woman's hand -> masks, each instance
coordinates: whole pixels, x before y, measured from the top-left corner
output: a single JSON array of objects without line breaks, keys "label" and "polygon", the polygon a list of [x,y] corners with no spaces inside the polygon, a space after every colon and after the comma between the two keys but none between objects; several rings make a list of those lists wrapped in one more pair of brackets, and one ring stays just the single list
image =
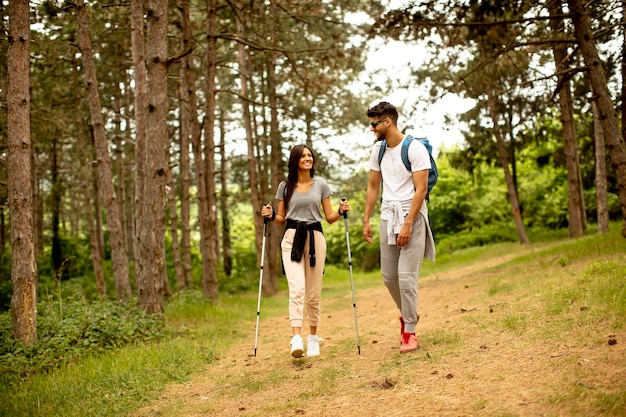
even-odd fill
[{"label": "woman's hand", "polygon": [[262,216],[268,219],[272,220],[274,216],[273,213],[274,213],[273,208],[270,204],[266,203],[262,208],[261,213]]},{"label": "woman's hand", "polygon": [[342,200],[339,205],[339,214],[342,215],[350,211],[350,205],[348,201],[346,200]]}]

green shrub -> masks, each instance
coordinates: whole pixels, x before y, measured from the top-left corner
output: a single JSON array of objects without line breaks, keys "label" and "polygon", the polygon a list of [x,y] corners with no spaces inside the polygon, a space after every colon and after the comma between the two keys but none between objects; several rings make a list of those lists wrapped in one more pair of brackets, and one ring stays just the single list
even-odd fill
[{"label": "green shrub", "polygon": [[148,315],[136,305],[110,301],[102,301],[86,304],[81,299],[59,302],[42,301],[38,303],[37,325],[38,339],[31,347],[26,346],[20,341],[13,340],[11,333],[11,313],[0,313],[0,367],[3,371],[0,375],[0,384],[13,384],[16,380],[40,373],[45,373],[64,364],[70,363],[78,358],[115,349],[128,344],[158,339],[164,335],[163,317],[156,315]]},{"label": "green shrub", "polygon": [[437,241],[436,244],[437,252],[442,254],[449,253],[465,248],[476,247],[502,242],[514,242],[518,240],[517,232],[514,227],[508,225],[498,224],[492,224],[480,228],[476,228],[472,230],[466,230],[451,236],[447,236]]}]

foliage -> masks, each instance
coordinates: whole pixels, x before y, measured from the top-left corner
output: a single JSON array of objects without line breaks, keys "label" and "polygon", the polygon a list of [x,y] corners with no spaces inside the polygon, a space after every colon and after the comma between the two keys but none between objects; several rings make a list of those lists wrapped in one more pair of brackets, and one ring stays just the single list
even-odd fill
[{"label": "foliage", "polygon": [[87,304],[81,299],[39,301],[37,318],[38,338],[35,344],[29,347],[11,337],[11,313],[0,313],[0,368],[2,372],[0,376],[1,385],[15,383],[20,380],[38,374],[46,374],[60,367],[74,362],[85,356],[101,354],[107,351],[116,350],[128,344],[157,340],[165,335],[162,319],[159,315],[148,315],[141,309],[134,305],[103,300]]}]

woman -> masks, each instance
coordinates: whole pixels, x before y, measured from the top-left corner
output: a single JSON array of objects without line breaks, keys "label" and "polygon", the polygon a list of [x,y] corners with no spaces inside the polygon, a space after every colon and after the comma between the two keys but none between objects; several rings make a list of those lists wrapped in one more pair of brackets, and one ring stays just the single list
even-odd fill
[{"label": "woman", "polygon": [[291,340],[291,355],[297,359],[304,355],[304,342],[301,334],[305,304],[310,331],[307,340],[307,357],[319,356],[320,352],[317,331],[320,316],[322,280],[326,253],[326,242],[321,228],[322,215],[320,205],[329,224],[334,223],[350,210],[348,201],[342,201],[337,211],[333,210],[330,200],[332,193],[327,183],[322,179],[314,178],[315,168],[315,158],[311,149],[305,145],[297,145],[292,150],[289,158],[287,179],[279,184],[275,198],[279,201],[276,213],[271,205],[266,205],[262,208],[261,215],[281,225],[287,225],[281,243],[283,262],[289,288],[289,313],[293,336]]}]

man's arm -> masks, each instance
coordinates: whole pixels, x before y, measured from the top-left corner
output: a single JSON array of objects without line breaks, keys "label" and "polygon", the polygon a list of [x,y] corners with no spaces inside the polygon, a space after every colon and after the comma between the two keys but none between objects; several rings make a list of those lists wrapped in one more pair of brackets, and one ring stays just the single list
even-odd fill
[{"label": "man's arm", "polygon": [[363,236],[368,243],[373,243],[373,235],[371,226],[369,222],[377,202],[378,196],[382,181],[382,175],[380,171],[370,170],[370,174],[366,192],[364,213],[363,218]]}]

